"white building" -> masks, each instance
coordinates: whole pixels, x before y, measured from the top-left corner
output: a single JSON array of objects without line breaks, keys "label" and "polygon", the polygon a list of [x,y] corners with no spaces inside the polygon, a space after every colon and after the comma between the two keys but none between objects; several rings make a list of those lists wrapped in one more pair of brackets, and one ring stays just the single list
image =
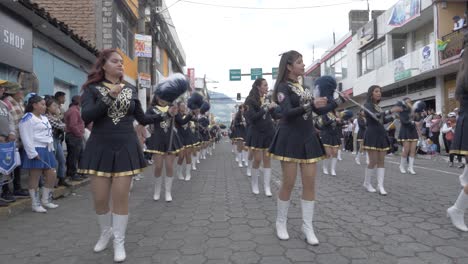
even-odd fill
[{"label": "white building", "polygon": [[[447,113],[457,106],[453,98],[456,74],[459,63],[459,56],[463,43],[463,34],[459,31],[453,31],[453,23],[452,18],[457,15],[462,18],[467,6],[466,2],[459,2],[443,1],[439,3],[431,0],[414,0],[410,1],[400,1],[394,6],[376,18],[354,32],[350,32],[334,45],[322,58],[320,62],[320,75],[334,75],[339,85],[338,89],[352,96],[359,101],[364,101],[369,87],[376,84],[383,88],[383,100],[380,104],[384,107],[394,105],[397,100],[407,96],[414,100],[424,100],[429,108]],[[444,40],[450,39],[445,49],[438,49],[437,39]],[[350,103],[346,106],[352,107]]]}]

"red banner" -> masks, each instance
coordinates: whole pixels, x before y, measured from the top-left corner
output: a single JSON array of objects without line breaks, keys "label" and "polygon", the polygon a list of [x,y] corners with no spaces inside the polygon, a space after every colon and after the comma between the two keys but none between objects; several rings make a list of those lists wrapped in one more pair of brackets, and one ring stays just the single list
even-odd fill
[{"label": "red banner", "polygon": [[188,68],[187,71],[187,75],[189,79],[190,83],[190,86],[192,90],[194,89],[195,85],[195,69],[193,68]]}]

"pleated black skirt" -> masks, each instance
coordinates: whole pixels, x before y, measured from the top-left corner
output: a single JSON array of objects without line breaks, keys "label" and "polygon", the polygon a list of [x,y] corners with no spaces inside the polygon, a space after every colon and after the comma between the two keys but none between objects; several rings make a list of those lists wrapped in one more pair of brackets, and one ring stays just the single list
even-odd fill
[{"label": "pleated black skirt", "polygon": [[274,132],[273,130],[265,131],[261,131],[251,127],[248,134],[247,133],[246,145],[249,149],[254,150],[268,150],[272,142],[274,136]]},{"label": "pleated black skirt", "polygon": [[140,173],[147,166],[145,158],[143,154],[142,148],[134,131],[122,132],[119,131],[114,133],[99,133],[99,134],[92,132],[87,142],[81,158],[79,162],[79,166],[78,173],[98,176],[109,177],[130,176]]},{"label": "pleated black skirt", "polygon": [[455,133],[454,138],[451,144],[451,146],[450,153],[462,155],[468,155],[468,109],[465,109],[465,111],[460,111],[455,130]]},{"label": "pleated black skirt", "polygon": [[401,142],[417,142],[419,138],[416,128],[414,125],[401,125],[401,128],[400,128],[398,140]]},{"label": "pleated black skirt", "polygon": [[182,150],[184,146],[180,138],[179,137],[178,133],[174,132],[173,135],[172,145],[173,146],[169,147],[170,139],[171,134],[169,129],[168,132],[164,132],[162,128],[158,128],[146,141],[147,148],[145,152],[156,154],[175,154]]},{"label": "pleated black skirt", "polygon": [[368,126],[364,137],[364,149],[368,150],[387,151],[390,149],[390,143],[388,137],[387,132],[383,126],[379,125],[380,126]]}]

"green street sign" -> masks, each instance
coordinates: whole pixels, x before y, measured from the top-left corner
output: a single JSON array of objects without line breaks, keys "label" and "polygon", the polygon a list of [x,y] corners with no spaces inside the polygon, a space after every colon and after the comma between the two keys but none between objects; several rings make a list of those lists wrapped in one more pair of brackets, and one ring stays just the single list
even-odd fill
[{"label": "green street sign", "polygon": [[262,78],[262,68],[251,68],[251,80],[256,80],[258,78]]},{"label": "green street sign", "polygon": [[272,79],[277,79],[278,73],[278,68],[277,67],[273,67],[272,70]]},{"label": "green street sign", "polygon": [[229,74],[230,72],[230,81],[240,81],[241,79],[241,70],[239,69],[230,69]]}]

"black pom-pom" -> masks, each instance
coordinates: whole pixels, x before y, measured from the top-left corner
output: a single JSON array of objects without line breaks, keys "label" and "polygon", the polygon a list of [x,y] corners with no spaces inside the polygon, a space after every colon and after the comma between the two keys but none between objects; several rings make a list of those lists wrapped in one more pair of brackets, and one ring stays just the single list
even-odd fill
[{"label": "black pom-pom", "polygon": [[177,73],[172,75],[158,84],[156,89],[155,94],[158,98],[167,102],[170,103],[174,102],[176,99],[187,91],[189,86],[189,83],[186,77],[183,74]]},{"label": "black pom-pom", "polygon": [[204,114],[210,110],[210,104],[206,101],[205,101],[200,108],[200,113],[203,114]]},{"label": "black pom-pom", "polygon": [[323,76],[318,78],[315,82],[315,89],[317,89],[320,97],[327,97],[331,101],[334,97],[334,91],[336,90],[337,84],[336,79],[331,76]]},{"label": "black pom-pom", "polygon": [[192,110],[200,109],[204,101],[204,99],[202,95],[196,92],[194,92],[190,97],[187,102],[187,107]]},{"label": "black pom-pom", "polygon": [[418,101],[414,103],[412,107],[412,110],[417,113],[421,113],[422,112],[426,109],[426,105],[424,101]]}]

